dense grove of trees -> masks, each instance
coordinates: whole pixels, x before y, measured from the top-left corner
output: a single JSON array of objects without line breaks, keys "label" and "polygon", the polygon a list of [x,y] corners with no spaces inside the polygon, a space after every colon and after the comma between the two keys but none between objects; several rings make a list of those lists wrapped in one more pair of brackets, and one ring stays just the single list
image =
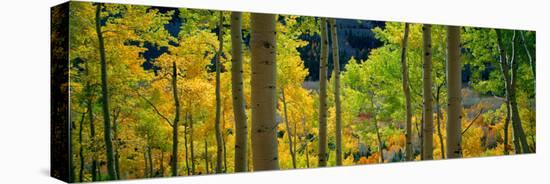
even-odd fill
[{"label": "dense grove of trees", "polygon": [[[372,29],[375,39],[382,45],[369,51],[367,57],[341,56],[343,42],[339,40],[339,19],[267,14],[184,9],[164,9],[142,6],[79,2],[71,2],[70,17],[70,76],[72,140],[71,170],[73,181],[90,181],[239,172],[410,161],[530,153],[536,152],[535,127],[535,32],[528,31],[388,22]],[[303,62],[310,56],[317,61],[320,82],[305,81],[311,75]],[[179,32],[175,33],[167,28],[175,18],[179,20]],[[160,53],[157,57],[144,54],[153,49]],[[305,54],[298,51],[306,47],[317,48]],[[307,41],[313,37],[319,37],[320,41]],[[357,42],[373,40],[352,40]]]}]

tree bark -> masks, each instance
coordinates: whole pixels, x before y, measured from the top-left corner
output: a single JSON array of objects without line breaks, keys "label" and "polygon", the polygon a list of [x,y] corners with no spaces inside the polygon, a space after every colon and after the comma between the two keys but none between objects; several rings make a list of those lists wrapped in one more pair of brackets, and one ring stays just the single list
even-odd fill
[{"label": "tree bark", "polygon": [[149,167],[149,176],[152,177],[154,176],[154,171],[153,173],[154,169],[153,160],[152,156],[153,158],[152,150],[150,145],[147,146],[148,160],[147,160]]},{"label": "tree bark", "polygon": [[101,76],[102,100],[102,104],[104,123],[104,137],[106,149],[107,167],[110,180],[116,180],[116,172],[114,167],[114,163],[113,148],[111,137],[111,130],[109,106],[109,98],[107,74],[106,54],[105,53],[104,41],[101,29],[101,8],[103,5],[101,2],[96,5],[96,15],[95,19],[96,31],[98,37],[100,58],[101,66]]},{"label": "tree bark", "polygon": [[[420,120],[420,121],[421,122],[416,124],[418,136],[420,141],[420,160],[425,160],[424,157],[424,144],[423,140],[424,140],[423,134],[424,126],[424,122],[423,118],[424,118],[424,114],[423,111],[420,117],[422,117]],[[420,129],[418,129],[418,125],[420,125]],[[423,109],[423,106],[419,107],[422,109]]]},{"label": "tree bark", "polygon": [[175,115],[174,119],[172,123],[172,156],[173,156],[171,164],[171,171],[172,176],[177,176],[178,174],[178,131],[179,125],[178,125],[180,117],[180,105],[178,93],[177,80],[177,66],[175,61],[173,61],[172,64],[172,89],[174,101],[175,109]]},{"label": "tree bark", "polygon": [[[506,102],[505,100],[506,106],[506,114],[504,126],[504,155],[508,155],[509,153],[508,143],[509,141],[508,134],[510,119],[510,108],[507,96],[506,97]],[[515,141],[514,140],[514,144],[515,146],[517,152],[519,148],[519,142]],[[516,140],[518,139],[513,139]]]},{"label": "tree bark", "polygon": [[443,140],[443,136],[441,130],[441,118],[442,116],[440,104],[440,91],[442,86],[443,88],[443,83],[437,87],[436,96],[435,101],[436,99],[436,105],[437,123],[437,131],[439,139],[440,145],[441,159],[445,159],[445,148]]},{"label": "tree bark", "polygon": [[209,168],[209,161],[208,148],[208,144],[207,139],[205,136],[204,143],[204,151],[205,161],[205,165],[206,171],[205,169],[205,174],[209,174],[210,173]]},{"label": "tree bark", "polygon": [[423,139],[423,160],[433,160],[433,111],[432,107],[433,103],[432,96],[432,85],[433,87],[432,78],[432,48],[431,29],[431,25],[425,23],[422,28],[423,34],[423,47],[424,53],[423,58],[424,62],[423,69],[423,98],[424,96],[423,129],[422,137]]},{"label": "tree bark", "polygon": [[405,151],[406,161],[409,161],[413,159],[412,146],[412,113],[411,100],[409,84],[408,85],[409,80],[408,69],[406,60],[409,30],[409,24],[405,22],[404,36],[403,36],[401,52],[401,68],[402,76],[403,90],[405,98],[406,120],[406,142]]},{"label": "tree bark", "polygon": [[223,11],[220,11],[219,19],[218,32],[219,48],[216,59],[216,106],[215,129],[215,133],[217,148],[215,173],[221,173],[222,167],[222,157],[223,147],[222,143],[221,120],[221,105],[220,82],[221,62],[221,58],[223,50]]},{"label": "tree bark", "polygon": [[232,53],[232,66],[231,71],[233,103],[233,110],[235,121],[236,136],[235,137],[235,149],[234,164],[235,172],[244,172],[248,170],[247,167],[248,163],[247,154],[248,145],[247,141],[248,135],[247,118],[246,116],[243,81],[243,67],[242,34],[242,12],[232,12],[231,17],[231,31]]},{"label": "tree bark", "polygon": [[448,103],[447,134],[447,158],[462,158],[461,137],[461,122],[462,118],[461,113],[462,109],[461,98],[461,74],[460,51],[460,27],[454,26],[447,26],[447,51],[448,55],[447,62]]},{"label": "tree bark", "polygon": [[336,141],[336,165],[341,167],[342,163],[342,129],[341,111],[340,88],[340,71],[339,54],[338,37],[336,23],[336,19],[332,18],[328,21],[330,21],[330,25],[332,37],[332,52],[333,56],[334,74],[334,84],[335,112],[335,116],[336,123],[335,121]]},{"label": "tree bark", "polygon": [[328,38],[327,23],[326,18],[321,18],[321,50],[320,63],[319,84],[320,88],[319,97],[319,128],[318,163],[318,167],[323,167],[327,166],[328,157],[327,144],[327,111],[328,107],[327,102],[327,81],[328,59]]},{"label": "tree bark", "polygon": [[97,151],[95,145],[94,147],[95,141],[95,127],[94,123],[93,106],[93,96],[91,84],[90,80],[90,70],[89,65],[87,60],[85,64],[86,76],[88,77],[88,81],[86,81],[85,87],[87,99],[87,103],[86,103],[88,111],[87,110],[88,116],[88,120],[90,124],[90,150],[92,153],[92,164],[91,169],[92,181],[97,181]]},{"label": "tree bark", "polygon": [[288,137],[290,156],[291,154],[293,168],[295,169],[297,168],[296,161],[296,157],[295,150],[293,144],[293,140],[292,142],[293,135],[292,135],[289,123],[287,109],[287,104],[285,95],[285,91],[284,87],[282,87],[281,92],[285,120],[285,125],[287,133],[287,139]]},{"label": "tree bark", "polygon": [[502,34],[500,30],[496,28],[497,38],[497,44],[499,49],[500,59],[500,63],[501,71],[505,80],[506,93],[507,97],[507,101],[510,107],[513,132],[514,136],[514,141],[517,141],[516,138],[519,139],[519,144],[515,142],[515,146],[516,153],[530,153],[527,142],[525,134],[522,127],[521,120],[519,116],[519,111],[517,105],[515,89],[517,66],[515,66],[515,61],[516,59],[515,50],[516,35],[515,31],[511,42],[512,46],[512,58],[508,60],[506,51],[503,45]]},{"label": "tree bark", "polygon": [[268,14],[252,13],[251,18],[251,67],[252,71],[251,82],[252,89],[251,93],[252,115],[252,133],[251,138],[253,155],[253,165],[255,171],[268,170],[279,170],[279,163],[276,130],[277,126],[276,117],[276,102],[277,104],[276,92],[276,15]]},{"label": "tree bark", "polygon": [[511,93],[508,94],[511,95],[510,101],[510,105],[512,112],[512,121],[516,123],[517,132],[517,136],[521,144],[523,154],[524,153],[530,153],[531,151],[529,147],[519,114],[519,111],[517,103],[516,91],[517,77],[517,72],[519,65],[517,61],[516,48],[517,39],[516,32],[518,32],[514,30],[512,40],[512,57],[510,61],[511,78],[510,83]]}]

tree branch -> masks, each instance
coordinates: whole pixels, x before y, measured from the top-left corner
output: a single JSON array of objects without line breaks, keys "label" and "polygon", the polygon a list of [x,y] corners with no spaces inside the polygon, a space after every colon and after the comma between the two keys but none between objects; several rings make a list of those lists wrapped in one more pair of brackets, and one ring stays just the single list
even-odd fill
[{"label": "tree branch", "polygon": [[154,110],[158,115],[162,118],[172,127],[174,127],[174,126],[170,120],[160,112],[152,102],[145,97],[143,96],[138,92],[137,91],[138,96],[145,100]]},{"label": "tree branch", "polygon": [[469,124],[466,128],[461,134],[461,135],[465,135],[464,134],[473,124],[478,118],[482,113],[482,111],[485,109],[481,108],[479,112],[475,117]]}]

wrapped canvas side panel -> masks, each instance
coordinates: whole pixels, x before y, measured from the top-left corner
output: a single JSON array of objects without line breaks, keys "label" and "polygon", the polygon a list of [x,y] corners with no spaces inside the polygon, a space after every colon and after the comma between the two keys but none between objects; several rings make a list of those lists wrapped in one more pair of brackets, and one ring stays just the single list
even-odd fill
[{"label": "wrapped canvas side panel", "polygon": [[70,153],[70,140],[69,107],[68,99],[69,95],[69,81],[68,58],[69,54],[68,50],[69,42],[69,2],[51,8],[51,85],[51,126],[51,153],[50,157],[51,165],[51,176],[66,182],[72,182],[73,176],[69,157]]}]

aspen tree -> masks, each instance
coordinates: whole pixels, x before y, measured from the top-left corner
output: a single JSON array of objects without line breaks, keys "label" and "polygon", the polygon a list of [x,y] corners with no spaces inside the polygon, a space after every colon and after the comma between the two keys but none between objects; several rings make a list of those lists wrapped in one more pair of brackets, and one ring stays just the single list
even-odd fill
[{"label": "aspen tree", "polygon": [[277,102],[276,93],[276,65],[276,15],[271,14],[251,13],[251,67],[252,73],[251,78],[252,130],[251,135],[253,163],[254,171],[269,170],[278,170],[279,166],[278,149],[276,133],[277,128],[276,115],[276,106]]},{"label": "aspen tree", "polygon": [[447,129],[447,136],[446,140],[447,144],[447,158],[462,158],[461,137],[461,122],[462,118],[461,113],[462,109],[461,98],[461,74],[460,51],[460,27],[454,26],[447,26],[447,64],[446,68],[447,70],[448,98]]},{"label": "aspen tree", "polygon": [[508,112],[509,112],[512,122],[512,124],[516,153],[530,153],[529,147],[526,138],[521,122],[517,105],[516,94],[517,64],[518,66],[516,54],[515,44],[517,40],[516,31],[514,31],[511,42],[511,57],[509,58],[503,45],[502,34],[501,30],[496,29],[497,39],[497,45],[499,50],[500,58],[499,56],[501,71],[503,75],[505,83],[505,87],[507,102],[509,106]]},{"label": "aspen tree", "polygon": [[423,98],[424,102],[423,109],[423,122],[424,124],[422,133],[423,143],[423,156],[424,160],[433,160],[433,124],[432,93],[432,50],[431,29],[431,25],[425,23],[422,28],[423,34],[423,52],[424,50],[423,59]]},{"label": "aspen tree", "polygon": [[339,56],[338,37],[336,25],[336,21],[334,18],[330,18],[330,23],[332,43],[333,64],[334,66],[334,89],[335,107],[335,111],[336,115],[335,120],[336,154],[336,165],[341,167],[342,163],[342,130],[341,111],[340,88],[340,69]]},{"label": "aspen tree", "polygon": [[319,122],[318,161],[318,167],[326,167],[328,158],[327,145],[327,107],[327,81],[328,59],[328,39],[327,22],[326,18],[321,18],[320,22],[321,28],[321,52],[320,63],[319,84],[320,88],[319,97]]},{"label": "aspen tree", "polygon": [[101,9],[103,5],[102,3],[96,3],[96,14],[95,19],[96,31],[98,39],[99,47],[100,58],[101,70],[101,79],[102,101],[102,105],[104,124],[104,138],[106,150],[107,166],[110,181],[116,179],[116,175],[114,165],[113,145],[111,138],[111,126],[110,122],[109,101],[109,97],[107,75],[107,69],[105,49],[104,42],[103,34],[101,28]]},{"label": "aspen tree", "polygon": [[407,54],[407,49],[409,30],[409,24],[405,22],[404,36],[403,36],[401,52],[401,64],[402,82],[403,90],[405,98],[406,108],[406,140],[405,151],[406,161],[409,161],[413,159],[412,144],[412,112],[410,91],[409,84],[409,80],[408,69],[406,60]]},{"label": "aspen tree", "polygon": [[178,124],[180,116],[180,107],[177,83],[177,66],[175,60],[172,64],[172,90],[174,99],[175,109],[175,116],[173,121],[171,125],[172,127],[172,142],[173,140],[172,147],[172,159],[171,166],[172,176],[177,176],[178,170],[178,129],[179,125]]},{"label": "aspen tree", "polygon": [[248,147],[247,140],[248,136],[247,119],[245,109],[245,104],[243,82],[243,64],[242,41],[242,12],[232,12],[230,20],[231,26],[231,33],[232,63],[231,74],[233,102],[233,110],[235,121],[236,136],[235,137],[235,155],[234,164],[235,172],[243,172],[247,171],[247,151]]}]

